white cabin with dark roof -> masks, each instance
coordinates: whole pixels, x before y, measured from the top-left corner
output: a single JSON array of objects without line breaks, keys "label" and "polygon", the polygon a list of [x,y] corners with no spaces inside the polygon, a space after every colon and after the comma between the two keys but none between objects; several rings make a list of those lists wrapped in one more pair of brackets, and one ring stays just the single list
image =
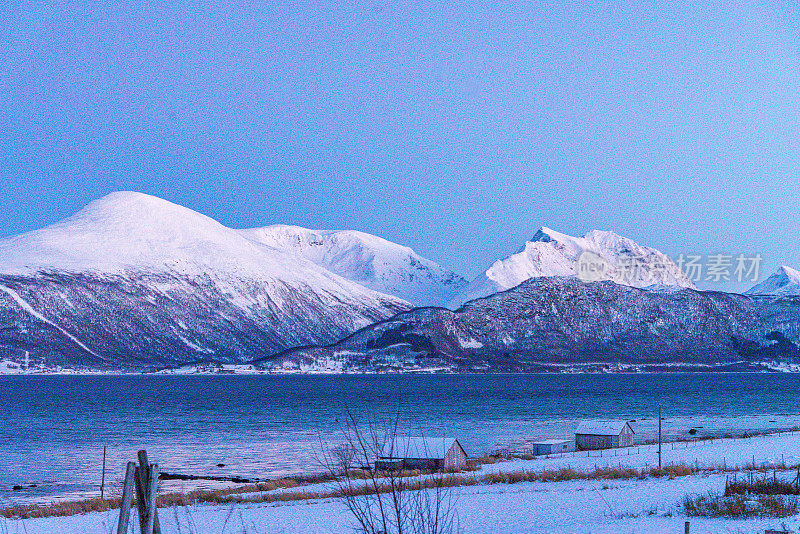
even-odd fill
[{"label": "white cabin with dark roof", "polygon": [[530,447],[532,454],[537,455],[547,455],[561,453],[571,452],[575,450],[575,441],[571,439],[548,439],[550,440],[545,440],[533,442]]}]

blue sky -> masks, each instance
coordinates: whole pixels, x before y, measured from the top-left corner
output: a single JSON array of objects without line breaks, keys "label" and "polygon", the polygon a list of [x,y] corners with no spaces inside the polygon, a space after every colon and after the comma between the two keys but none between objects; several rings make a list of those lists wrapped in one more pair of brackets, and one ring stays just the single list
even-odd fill
[{"label": "blue sky", "polygon": [[800,65],[797,6],[793,3],[518,2],[490,3],[452,1],[435,6],[384,2],[170,2],[140,4],[95,2],[5,2],[0,9],[0,197],[3,201],[0,236],[45,226],[113,190],[134,190],[161,196],[239,228],[284,222],[319,228],[356,228],[402,243],[466,275],[473,276],[498,257],[514,251],[542,225],[576,235],[594,228],[611,229],[671,254],[761,253],[769,270],[782,263],[799,267]]}]

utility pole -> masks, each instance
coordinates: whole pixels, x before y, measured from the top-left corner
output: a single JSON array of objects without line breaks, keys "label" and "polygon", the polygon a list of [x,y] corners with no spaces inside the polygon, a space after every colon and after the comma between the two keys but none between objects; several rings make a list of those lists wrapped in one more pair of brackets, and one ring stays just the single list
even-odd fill
[{"label": "utility pole", "polygon": [[659,463],[658,468],[660,472],[662,468],[662,411],[661,406],[659,406],[658,427],[658,461]]},{"label": "utility pole", "polygon": [[104,498],[105,472],[106,472],[106,445],[104,445],[103,450],[103,454],[102,473],[100,489],[101,499],[102,501]]}]

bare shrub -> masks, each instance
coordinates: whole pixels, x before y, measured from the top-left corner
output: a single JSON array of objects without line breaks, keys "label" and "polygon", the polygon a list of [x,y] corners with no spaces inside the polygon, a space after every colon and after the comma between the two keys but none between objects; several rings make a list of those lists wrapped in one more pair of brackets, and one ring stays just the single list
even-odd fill
[{"label": "bare shrub", "polygon": [[389,420],[361,424],[352,412],[347,410],[344,428],[344,444],[327,451],[322,443],[321,463],[334,480],[336,496],[342,497],[363,534],[451,534],[457,531],[455,500],[450,488],[457,484],[456,475],[439,472],[429,472],[423,477],[418,476],[424,472],[413,473],[391,470],[378,471],[371,468],[385,446],[393,443],[398,434],[399,413]]},{"label": "bare shrub", "polygon": [[651,468],[649,472],[650,476],[655,477],[660,477],[665,476],[672,478],[693,475],[699,471],[698,466],[682,463],[680,464],[672,464],[666,465],[659,469],[655,467]]},{"label": "bare shrub", "polygon": [[0,516],[7,518],[15,518],[24,519],[40,517],[65,516],[76,515],[91,512],[102,512],[120,507],[120,499],[103,499],[95,498],[91,499],[45,504],[18,505],[0,510]]},{"label": "bare shrub", "polygon": [[765,474],[762,479],[757,477],[748,479],[735,479],[726,481],[725,496],[735,495],[754,494],[769,495],[798,495],[800,488],[796,482],[791,482],[777,479],[775,475],[768,477]]},{"label": "bare shrub", "polygon": [[710,493],[706,495],[688,496],[684,499],[683,508],[687,516],[738,518],[763,517],[786,517],[796,515],[798,511],[798,504],[796,496],[768,495],[759,495],[755,496],[740,494],[726,496],[715,493]]},{"label": "bare shrub", "polygon": [[607,468],[596,468],[594,472],[591,473],[591,478],[614,479],[630,479],[639,477],[640,473],[637,469],[629,467],[609,467]]},{"label": "bare shrub", "polygon": [[482,465],[487,465],[494,464],[498,462],[503,461],[502,457],[498,455],[487,455],[477,458],[471,459],[468,463],[473,463],[476,467]]}]

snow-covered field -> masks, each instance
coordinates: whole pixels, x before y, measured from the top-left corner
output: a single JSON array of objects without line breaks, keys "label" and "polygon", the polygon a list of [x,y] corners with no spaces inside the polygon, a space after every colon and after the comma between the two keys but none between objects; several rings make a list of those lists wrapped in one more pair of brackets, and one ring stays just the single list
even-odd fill
[{"label": "snow-covered field", "polygon": [[[656,533],[683,533],[684,521],[690,520],[692,532],[717,532],[721,533],[758,532],[784,523],[796,530],[800,525],[797,517],[780,520],[734,520],[687,518],[681,514],[679,504],[685,495],[704,492],[724,485],[725,476],[719,475],[686,477],[673,480],[653,479],[642,481],[576,481],[553,483],[526,483],[457,488],[455,492],[460,527],[465,534],[504,533]],[[355,526],[343,503],[335,498],[274,504],[241,504],[233,506],[202,505],[160,510],[162,529],[165,534],[188,532],[215,534],[225,533],[338,533],[351,531]],[[24,521],[26,530],[43,534],[70,533],[111,533],[118,511],[55,519],[40,519]],[[21,522],[7,521],[9,532],[24,532]]]},{"label": "snow-covered field", "polygon": [[[683,533],[684,521],[690,521],[691,532],[716,533],[756,533],[785,524],[791,530],[800,531],[800,518],[735,520],[686,517],[679,506],[684,497],[724,489],[725,474],[708,472],[669,480],[665,477],[640,480],[575,480],[567,482],[532,482],[484,485],[454,488],[460,529],[466,534],[505,533]],[[199,534],[245,533],[282,534],[338,533],[352,531],[355,526],[343,502],[336,499],[310,500],[268,504],[204,505],[159,510],[164,534],[192,532]],[[800,464],[800,434],[784,433],[743,439],[727,439],[663,448],[663,463],[696,463],[702,466],[744,466],[754,461],[758,464],[784,461],[788,464]],[[501,471],[540,470],[570,466],[579,470],[590,470],[597,466],[617,466],[648,467],[657,463],[656,446],[638,448],[638,454],[630,454],[625,449],[601,457],[584,453],[532,460],[514,460],[484,466],[479,474]],[[0,532],[57,533],[111,533],[117,520],[117,511],[60,518],[0,522]],[[327,486],[320,484],[301,488],[306,490],[323,491]]]}]

